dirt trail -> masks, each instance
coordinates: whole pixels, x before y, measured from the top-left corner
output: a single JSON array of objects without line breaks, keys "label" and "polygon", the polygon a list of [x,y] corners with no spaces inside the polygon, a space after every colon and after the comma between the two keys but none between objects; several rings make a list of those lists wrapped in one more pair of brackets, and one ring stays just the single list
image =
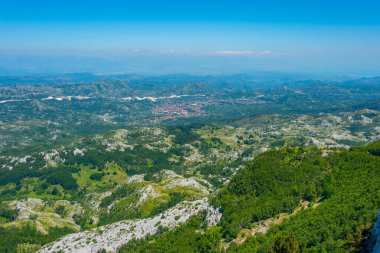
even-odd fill
[{"label": "dirt trail", "polygon": [[[274,217],[268,219],[253,223],[251,227],[251,229],[245,229],[241,230],[237,237],[237,238],[228,243],[226,243],[222,246],[225,250],[229,248],[232,243],[239,244],[241,244],[245,242],[248,238],[257,234],[257,233],[266,234],[271,227],[275,225],[277,225],[283,222],[283,220],[287,219],[303,210],[307,209],[309,206],[309,202],[307,201],[301,201],[299,206],[293,210],[293,212],[289,214],[290,213],[283,213],[279,214]],[[314,208],[319,205],[318,200],[312,207]]]}]

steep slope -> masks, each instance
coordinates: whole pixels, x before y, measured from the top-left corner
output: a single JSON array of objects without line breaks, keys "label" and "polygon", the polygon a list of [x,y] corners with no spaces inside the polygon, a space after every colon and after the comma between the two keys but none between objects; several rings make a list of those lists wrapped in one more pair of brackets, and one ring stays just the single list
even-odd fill
[{"label": "steep slope", "polygon": [[236,237],[241,229],[252,227],[254,222],[273,217],[282,212],[291,212],[301,199],[319,204],[314,208],[306,209],[270,229],[266,235],[258,235],[249,239],[241,246],[233,245],[229,250],[239,252],[259,252],[284,247],[284,242],[291,242],[304,252],[355,252],[364,248],[364,241],[368,236],[371,226],[374,222],[380,205],[380,158],[377,153],[380,146],[380,142],[375,142],[365,147],[355,148],[349,151],[339,150],[331,150],[327,156],[319,150],[299,148],[283,148],[271,151],[260,156],[252,163],[238,173],[227,188],[215,199],[215,203],[221,205],[223,211],[222,222],[222,231],[227,240]]},{"label": "steep slope", "polygon": [[93,230],[68,235],[62,238],[58,241],[46,246],[38,252],[44,253],[60,251],[69,253],[71,252],[96,253],[103,249],[109,252],[114,252],[122,245],[133,239],[139,239],[157,233],[161,228],[172,229],[181,223],[185,222],[191,217],[196,215],[202,211],[206,211],[207,215],[205,220],[209,221],[209,225],[214,225],[219,221],[220,215],[218,211],[209,206],[206,199],[189,202],[185,201],[157,216],[147,219],[123,221],[104,226],[99,227]]},{"label": "steep slope", "polygon": [[376,142],[364,147],[354,148],[349,151],[340,149],[328,150],[320,150],[313,148],[286,147],[266,152],[259,156],[236,174],[228,185],[212,198],[214,205],[221,207],[222,213],[221,224],[210,229],[203,229],[198,222],[190,221],[173,231],[161,233],[143,239],[132,241],[121,247],[121,252],[145,252],[153,250],[153,252],[220,252],[223,248],[230,252],[363,252],[366,240],[369,236],[380,205],[380,142]]}]

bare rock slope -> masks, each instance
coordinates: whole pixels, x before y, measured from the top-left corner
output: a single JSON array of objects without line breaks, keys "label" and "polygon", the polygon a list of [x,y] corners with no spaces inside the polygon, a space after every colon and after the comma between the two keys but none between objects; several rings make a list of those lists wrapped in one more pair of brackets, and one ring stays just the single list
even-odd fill
[{"label": "bare rock slope", "polygon": [[207,220],[209,225],[215,225],[220,220],[221,214],[220,212],[209,205],[206,198],[194,201],[184,201],[178,204],[174,207],[157,216],[151,218],[136,220],[132,220],[122,221],[100,227],[92,230],[66,235],[59,240],[42,248],[39,252],[41,253],[56,252],[60,250],[64,252],[88,253],[93,252],[95,253],[104,248],[108,252],[116,252],[117,249],[124,244],[133,239],[145,238],[146,236],[155,234],[158,230],[160,226],[172,229],[182,223],[187,221],[190,217],[195,215],[202,211],[207,211]]}]

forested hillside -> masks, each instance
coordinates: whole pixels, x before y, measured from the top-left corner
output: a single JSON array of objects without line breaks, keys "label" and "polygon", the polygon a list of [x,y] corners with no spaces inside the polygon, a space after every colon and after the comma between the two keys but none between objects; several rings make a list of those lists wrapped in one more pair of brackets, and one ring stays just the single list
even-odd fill
[{"label": "forested hillside", "polygon": [[[367,146],[345,150],[320,150],[313,148],[285,147],[262,154],[235,175],[229,185],[221,190],[213,199],[214,205],[221,207],[223,215],[219,226],[212,228],[206,228],[194,220],[173,232],[168,232],[140,241],[133,241],[123,247],[121,252],[219,252],[223,250],[230,252],[364,252],[365,240],[369,235],[380,205],[380,141]],[[279,223],[248,237],[246,231],[252,229],[252,235],[259,222],[279,215],[284,218]],[[308,204],[298,209],[300,202]]]}]

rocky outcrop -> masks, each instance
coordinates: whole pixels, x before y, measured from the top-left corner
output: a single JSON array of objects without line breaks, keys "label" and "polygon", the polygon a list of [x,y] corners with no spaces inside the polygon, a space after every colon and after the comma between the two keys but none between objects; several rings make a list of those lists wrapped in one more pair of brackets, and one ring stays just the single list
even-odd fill
[{"label": "rocky outcrop", "polygon": [[[26,198],[28,199],[16,200],[7,203],[7,207],[16,211],[17,211],[18,215],[15,220],[5,224],[5,226],[10,227],[20,227],[25,224],[34,225],[39,232],[43,234],[48,234],[49,229],[54,228],[69,228],[75,231],[79,231],[80,227],[75,223],[73,218],[76,214],[80,214],[83,210],[79,204],[65,200],[51,201],[45,201],[38,198]],[[65,210],[65,215],[61,214],[57,214],[54,210],[58,207],[63,207],[63,210]]]},{"label": "rocky outcrop", "polygon": [[96,253],[103,249],[104,249],[108,252],[116,252],[117,248],[125,244],[132,239],[139,239],[156,233],[160,227],[165,227],[172,229],[180,224],[185,222],[191,217],[203,211],[207,212],[206,219],[209,225],[214,225],[219,221],[221,216],[220,212],[209,205],[206,198],[194,201],[184,201],[161,214],[151,218],[136,220],[132,220],[122,221],[107,225],[91,230],[73,234],[66,235],[59,240],[42,248],[39,252],[44,253],[55,252],[59,251],[71,253],[73,252],[80,253]]}]

